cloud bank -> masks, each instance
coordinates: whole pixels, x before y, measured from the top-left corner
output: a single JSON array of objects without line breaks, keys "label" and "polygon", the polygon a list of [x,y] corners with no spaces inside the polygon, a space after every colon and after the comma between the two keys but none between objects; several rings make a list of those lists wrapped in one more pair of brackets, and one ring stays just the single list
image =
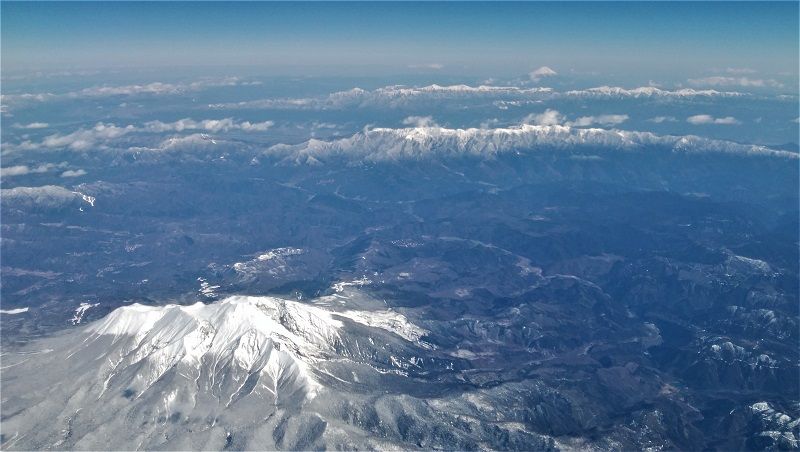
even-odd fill
[{"label": "cloud bank", "polygon": [[174,95],[205,90],[211,88],[258,85],[262,82],[244,80],[238,77],[224,77],[204,79],[191,82],[180,82],[174,83],[154,82],[146,84],[136,84],[116,86],[103,85],[90,87],[79,90],[59,94],[51,93],[20,93],[4,94],[0,97],[0,101],[5,106],[10,105],[14,106],[32,102],[44,102],[58,100],[62,100],[124,96],[151,95]]},{"label": "cloud bank", "polygon": [[232,118],[216,119],[209,119],[198,121],[193,120],[189,118],[185,118],[171,123],[167,123],[160,121],[152,121],[145,123],[143,130],[153,132],[181,132],[187,130],[201,130],[209,132],[226,132],[232,130],[239,130],[247,132],[262,132],[267,130],[274,125],[274,121],[267,121],[256,123],[252,123],[248,121],[240,122],[236,122]]},{"label": "cloud bank", "polygon": [[[109,143],[130,134],[137,133],[157,134],[171,132],[177,133],[191,131],[199,131],[213,133],[236,131],[251,133],[264,132],[273,126],[275,122],[269,121],[254,123],[247,121],[238,122],[231,118],[215,119],[209,119],[197,121],[189,118],[185,118],[174,122],[150,121],[141,126],[130,125],[124,126],[118,126],[112,123],[98,123],[90,128],[82,128],[71,133],[65,134],[56,133],[45,137],[39,142],[27,140],[17,144],[3,143],[7,151],[24,151],[48,149],[67,149],[77,151],[85,151],[93,149],[105,149]],[[205,140],[211,140],[207,136]]]}]

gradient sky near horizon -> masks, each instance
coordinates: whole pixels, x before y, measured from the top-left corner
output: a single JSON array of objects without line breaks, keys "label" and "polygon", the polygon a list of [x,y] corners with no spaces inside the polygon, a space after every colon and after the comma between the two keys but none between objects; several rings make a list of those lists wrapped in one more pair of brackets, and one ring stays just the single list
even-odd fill
[{"label": "gradient sky near horizon", "polygon": [[92,69],[115,67],[256,66],[275,73],[305,73],[311,75],[334,73],[377,74],[414,68],[434,67],[462,74],[517,75],[543,65],[573,71],[681,76],[706,72],[715,68],[749,68],[762,72],[796,76],[798,69],[798,3],[382,3],[185,3],[159,2],[137,3],[113,2],[67,3],[2,1],[2,71]]}]

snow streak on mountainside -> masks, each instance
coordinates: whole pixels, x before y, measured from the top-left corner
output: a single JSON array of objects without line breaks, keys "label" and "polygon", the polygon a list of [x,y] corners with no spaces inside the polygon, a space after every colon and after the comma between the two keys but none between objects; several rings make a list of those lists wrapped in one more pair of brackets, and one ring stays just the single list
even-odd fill
[{"label": "snow streak on mountainside", "polygon": [[466,156],[489,157],[508,152],[528,152],[544,149],[572,151],[590,148],[615,151],[632,151],[651,152],[665,149],[675,152],[709,152],[797,159],[798,155],[790,152],[774,150],[763,146],[747,145],[693,136],[661,136],[648,132],[638,132],[589,128],[576,128],[558,125],[546,126],[524,124],[518,127],[487,129],[451,129],[439,127],[389,128],[369,129],[347,138],[330,141],[312,140],[296,145],[275,145],[266,152],[299,163],[313,163],[332,157],[343,157],[375,161],[409,159],[442,156]]}]

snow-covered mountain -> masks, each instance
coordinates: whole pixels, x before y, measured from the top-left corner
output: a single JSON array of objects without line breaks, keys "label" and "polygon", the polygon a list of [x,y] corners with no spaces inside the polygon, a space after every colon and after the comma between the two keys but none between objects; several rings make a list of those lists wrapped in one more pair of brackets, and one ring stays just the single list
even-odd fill
[{"label": "snow-covered mountain", "polygon": [[507,152],[535,152],[539,150],[568,150],[572,152],[588,148],[609,151],[637,151],[648,152],[664,150],[679,152],[702,152],[725,153],[740,155],[758,155],[792,159],[797,159],[798,155],[790,152],[774,150],[763,146],[748,145],[693,136],[662,136],[651,133],[591,128],[579,128],[557,125],[534,125],[524,124],[516,127],[483,129],[476,128],[462,129],[451,129],[439,127],[385,128],[369,129],[347,138],[330,141],[312,139],[297,145],[275,145],[266,152],[299,163],[314,163],[327,158],[341,157],[373,161],[411,159],[448,156],[472,156],[488,158]]},{"label": "snow-covered mountain", "polygon": [[[307,303],[270,297],[234,296],[213,304],[146,306],[138,304],[121,307],[99,321],[37,344],[38,350],[4,356],[4,365],[16,378],[4,381],[4,408],[15,406],[22,411],[3,421],[3,449],[104,449],[111,440],[145,449],[176,448],[182,449],[219,448],[232,441],[230,432],[234,425],[241,441],[252,441],[271,416],[287,411],[297,413],[320,397],[326,400],[336,396],[331,383],[367,384],[408,375],[408,369],[436,368],[436,364],[422,357],[435,353],[432,346],[422,340],[427,331],[411,323],[403,314],[390,310],[371,298],[338,294]],[[301,429],[295,443],[310,432]],[[264,443],[264,449],[276,448],[276,444]]]}]

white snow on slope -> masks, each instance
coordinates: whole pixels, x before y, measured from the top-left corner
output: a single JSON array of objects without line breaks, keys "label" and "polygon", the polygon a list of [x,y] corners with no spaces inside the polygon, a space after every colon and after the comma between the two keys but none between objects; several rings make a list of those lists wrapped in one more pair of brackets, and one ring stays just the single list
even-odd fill
[{"label": "white snow on slope", "polygon": [[[99,335],[132,336],[142,336],[154,331],[163,336],[179,335],[184,337],[204,323],[214,327],[216,338],[237,338],[252,330],[295,348],[303,355],[313,356],[329,347],[341,323],[333,319],[328,312],[310,305],[271,297],[234,296],[213,304],[150,306],[135,304],[117,309],[101,321],[89,326],[88,331]],[[215,347],[224,347],[224,343],[216,341]],[[188,343],[188,348],[195,344]]]},{"label": "white snow on slope", "polygon": [[[119,308],[100,321],[88,325],[85,330],[93,339],[110,338],[116,348],[103,372],[105,384],[124,375],[124,368],[138,367],[134,381],[125,384],[139,392],[144,392],[174,368],[186,375],[194,375],[198,384],[219,385],[214,376],[218,369],[225,368],[235,381],[244,381],[254,375],[265,382],[264,391],[277,393],[279,387],[284,397],[314,397],[319,387],[311,370],[317,361],[336,357],[345,333],[341,319],[346,318],[366,326],[385,330],[426,348],[431,347],[419,340],[427,331],[412,324],[401,314],[390,310],[378,311],[337,310],[321,302],[317,305],[270,297],[233,296],[212,304],[149,306],[135,304]],[[238,390],[229,388],[226,393],[233,399]]]},{"label": "white snow on slope", "polygon": [[284,248],[278,248],[270,250],[265,253],[258,256],[257,259],[260,261],[272,260],[276,258],[294,255],[299,255],[304,253],[304,250],[299,248],[286,247]]},{"label": "white snow on slope", "polygon": [[370,285],[373,281],[369,279],[365,276],[350,281],[341,281],[333,284],[332,287],[335,292],[340,293],[344,291],[348,287],[361,287],[365,285]]},{"label": "white snow on slope", "polygon": [[133,381],[126,385],[142,393],[175,368],[183,375],[192,375],[197,384],[212,387],[222,384],[215,376],[221,365],[234,380],[224,392],[233,400],[238,393],[237,388],[252,374],[260,380],[261,390],[275,394],[276,401],[281,397],[314,397],[319,387],[308,368],[310,364],[334,351],[341,324],[327,312],[315,307],[277,298],[235,296],[213,304],[150,306],[136,304],[119,308],[102,320],[88,326],[86,332],[95,338],[111,337],[118,350],[104,371],[106,385],[125,374],[121,370],[135,366],[139,368]]},{"label": "white snow on slope", "polygon": [[269,250],[248,261],[233,263],[232,268],[244,278],[248,278],[263,272],[264,273],[271,276],[277,276],[291,272],[293,267],[290,264],[292,256],[298,256],[306,253],[306,250],[300,248],[286,247],[282,247]]},{"label": "white snow on slope", "polygon": [[99,305],[99,303],[90,304],[90,303],[83,302],[75,309],[75,313],[72,319],[70,319],[71,323],[74,325],[80,324],[85,314],[90,308],[95,307]]},{"label": "white snow on slope", "polygon": [[411,342],[417,343],[427,348],[427,344],[423,343],[420,339],[429,332],[428,331],[412,323],[403,315],[392,310],[374,311],[363,311],[348,310],[334,313],[337,315],[348,318],[356,322],[369,326],[382,329],[398,335]]}]

